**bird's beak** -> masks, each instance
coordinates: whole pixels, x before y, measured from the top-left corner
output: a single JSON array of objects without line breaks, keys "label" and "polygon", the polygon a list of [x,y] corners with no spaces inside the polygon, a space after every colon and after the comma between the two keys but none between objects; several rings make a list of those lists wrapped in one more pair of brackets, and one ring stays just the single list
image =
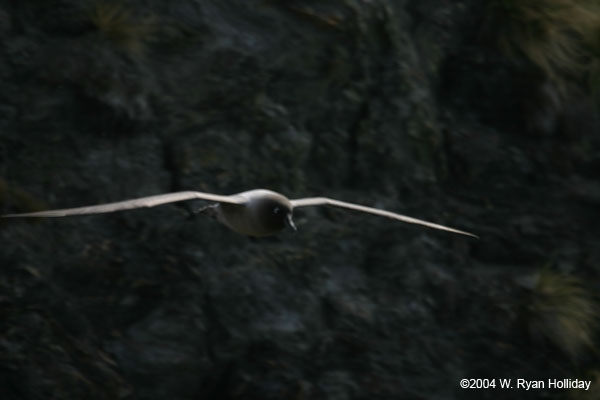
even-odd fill
[{"label": "bird's beak", "polygon": [[285,221],[288,226],[289,227],[295,231],[297,231],[297,229],[293,221],[292,217],[292,213],[288,213]]}]

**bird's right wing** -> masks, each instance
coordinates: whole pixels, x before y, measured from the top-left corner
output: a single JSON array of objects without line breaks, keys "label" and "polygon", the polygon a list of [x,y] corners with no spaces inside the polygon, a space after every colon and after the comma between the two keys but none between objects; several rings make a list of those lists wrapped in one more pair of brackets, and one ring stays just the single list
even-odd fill
[{"label": "bird's right wing", "polygon": [[73,208],[51,210],[27,213],[2,215],[1,218],[32,217],[61,217],[75,215],[83,215],[108,213],[139,208],[148,208],[170,203],[196,199],[219,202],[219,203],[244,204],[249,200],[239,195],[225,196],[207,193],[192,191],[184,191],[157,195],[103,204]]},{"label": "bird's right wing", "polygon": [[388,211],[356,204],[341,201],[324,197],[315,197],[313,198],[306,198],[291,200],[291,203],[294,208],[313,206],[330,206],[348,209],[381,216],[397,220],[408,223],[421,225],[431,228],[478,238],[479,237],[471,233],[446,226],[411,217],[404,215]]}]

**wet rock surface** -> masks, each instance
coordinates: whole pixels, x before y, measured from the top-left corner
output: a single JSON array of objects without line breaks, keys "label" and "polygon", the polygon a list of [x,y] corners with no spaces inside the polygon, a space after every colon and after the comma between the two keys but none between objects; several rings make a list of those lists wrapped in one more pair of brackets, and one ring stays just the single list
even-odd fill
[{"label": "wet rock surface", "polygon": [[365,399],[564,398],[568,391],[464,390],[458,385],[461,378],[593,378],[600,367],[596,354],[578,349],[552,318],[532,311],[532,296],[548,295],[539,274],[576,277],[590,294],[598,290],[600,191],[596,173],[600,149],[598,111],[585,95],[558,101],[549,89],[473,35],[475,24],[486,15],[479,1],[242,1],[59,1],[0,2],[0,206],[3,213],[84,205],[180,190],[196,190],[227,194],[263,186],[294,198],[318,194],[380,207],[478,233],[480,241],[333,209],[299,209],[294,215],[299,231],[256,240],[240,236],[201,216],[187,217],[195,202],[107,215],[45,220],[0,220],[0,399],[78,398],[101,399],[227,398],[234,399]]}]

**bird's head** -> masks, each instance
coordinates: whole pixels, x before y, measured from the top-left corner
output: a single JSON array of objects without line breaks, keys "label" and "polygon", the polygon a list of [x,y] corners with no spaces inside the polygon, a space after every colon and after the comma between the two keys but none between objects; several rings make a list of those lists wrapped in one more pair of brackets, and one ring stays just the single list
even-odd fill
[{"label": "bird's head", "polygon": [[293,212],[291,208],[283,207],[279,207],[277,206],[273,208],[273,213],[276,217],[277,218],[283,218],[284,224],[295,231],[297,231],[297,229],[294,223],[293,218]]},{"label": "bird's head", "polygon": [[259,211],[261,223],[265,225],[269,229],[275,231],[283,230],[286,226],[296,231],[297,229],[293,221],[292,205],[286,200],[268,198],[270,199],[263,199],[260,204]]}]

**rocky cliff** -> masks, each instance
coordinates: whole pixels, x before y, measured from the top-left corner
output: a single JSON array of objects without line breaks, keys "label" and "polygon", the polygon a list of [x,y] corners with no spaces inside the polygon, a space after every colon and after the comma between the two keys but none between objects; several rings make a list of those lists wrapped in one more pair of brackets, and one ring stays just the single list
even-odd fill
[{"label": "rocky cliff", "polygon": [[[196,190],[228,194],[262,186],[295,197],[322,195],[379,207],[478,233],[477,240],[344,211],[318,208],[298,210],[295,216],[299,231],[257,240],[241,236],[204,217],[187,218],[195,202],[107,215],[31,221],[0,220],[0,399],[333,399],[596,398],[600,387],[600,363],[593,349],[596,342],[600,223],[600,129],[592,69],[567,68],[546,47],[545,36],[527,48],[519,35],[529,10],[494,1],[231,0],[159,1],[0,1],[0,205],[2,213],[79,206],[179,190]],[[461,378],[592,379],[591,390],[464,390],[458,385]],[[585,40],[585,31],[573,29],[563,44],[567,55]],[[585,47],[580,65],[597,63],[597,54]],[[539,22],[552,34],[557,17]],[[594,30],[597,14],[580,14]]]}]

